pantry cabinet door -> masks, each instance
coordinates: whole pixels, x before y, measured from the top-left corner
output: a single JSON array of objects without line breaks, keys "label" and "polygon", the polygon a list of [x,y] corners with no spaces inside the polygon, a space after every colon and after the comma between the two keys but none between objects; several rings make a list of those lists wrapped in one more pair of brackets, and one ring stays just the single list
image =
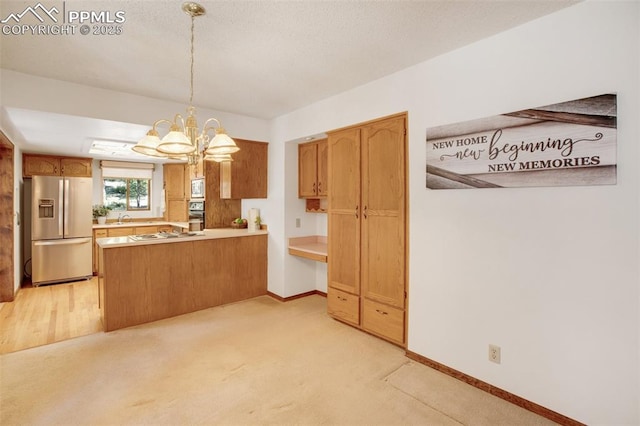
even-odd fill
[{"label": "pantry cabinet door", "polygon": [[317,147],[317,181],[318,197],[327,197],[328,193],[328,144],[327,140],[323,140],[318,142]]},{"label": "pantry cabinet door", "polygon": [[405,254],[406,240],[405,220],[406,198],[405,121],[403,116],[368,124],[362,128],[362,263],[362,295],[367,298],[403,309],[405,302]]},{"label": "pantry cabinet door", "polygon": [[329,213],[328,244],[328,285],[355,295],[360,295],[360,218],[362,213],[360,203],[360,129],[348,129],[330,135],[328,139],[328,153],[329,183],[328,209]]}]

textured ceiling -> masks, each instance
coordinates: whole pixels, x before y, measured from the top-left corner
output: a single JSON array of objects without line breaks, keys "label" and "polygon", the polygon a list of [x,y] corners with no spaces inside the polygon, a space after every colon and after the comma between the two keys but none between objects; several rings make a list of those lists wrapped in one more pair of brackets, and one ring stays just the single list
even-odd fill
[{"label": "textured ceiling", "polygon": [[[566,7],[576,1],[448,1],[203,1],[208,14],[195,20],[195,105],[266,119],[275,117],[516,26]],[[41,1],[47,7],[64,5],[67,10],[124,11],[125,20],[121,35],[56,37],[38,36],[1,36],[1,67],[10,70],[97,87],[185,103],[189,100],[189,43],[190,19],[181,9],[182,2],[174,0],[98,1]],[[37,0],[25,1],[1,0],[0,5],[0,20],[37,4]],[[22,23],[38,23],[33,16],[24,15]]]}]

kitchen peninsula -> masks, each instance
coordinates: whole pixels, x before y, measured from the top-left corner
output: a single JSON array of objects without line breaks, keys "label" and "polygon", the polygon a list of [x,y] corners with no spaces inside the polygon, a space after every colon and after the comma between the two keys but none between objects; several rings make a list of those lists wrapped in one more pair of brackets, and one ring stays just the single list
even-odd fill
[{"label": "kitchen peninsula", "polygon": [[98,239],[99,253],[99,302],[104,330],[108,332],[122,328],[154,321],[267,294],[267,230],[249,232],[245,229],[226,229],[210,229],[185,236],[174,236],[161,235],[133,238],[125,236]]},{"label": "kitchen peninsula", "polygon": [[106,224],[93,224],[93,274],[97,276],[98,268],[98,246],[96,242],[99,238],[124,236],[140,234],[148,234],[160,232],[185,231],[189,229],[189,222],[171,222],[154,220],[144,222],[140,221],[132,222],[114,222]]}]

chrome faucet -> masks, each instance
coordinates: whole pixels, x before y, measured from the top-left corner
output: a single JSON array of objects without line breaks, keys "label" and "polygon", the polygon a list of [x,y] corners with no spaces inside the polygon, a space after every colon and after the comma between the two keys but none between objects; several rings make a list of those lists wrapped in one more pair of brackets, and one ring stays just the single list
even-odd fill
[{"label": "chrome faucet", "polygon": [[131,218],[128,214],[122,215],[120,212],[119,214],[117,224],[122,224],[124,219],[124,218],[128,217]]}]

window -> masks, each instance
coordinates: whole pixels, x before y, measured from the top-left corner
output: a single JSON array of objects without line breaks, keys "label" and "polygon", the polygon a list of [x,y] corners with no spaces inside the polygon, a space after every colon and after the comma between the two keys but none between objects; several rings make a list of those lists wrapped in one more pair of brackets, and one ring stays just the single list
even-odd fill
[{"label": "window", "polygon": [[101,163],[103,182],[103,203],[114,210],[125,211],[139,211],[151,209],[151,181],[154,165],[145,163],[138,163],[107,161],[102,161]]},{"label": "window", "polygon": [[150,179],[122,178],[103,178],[104,190],[104,204],[110,207],[114,210],[150,210],[150,195],[151,183]]}]

